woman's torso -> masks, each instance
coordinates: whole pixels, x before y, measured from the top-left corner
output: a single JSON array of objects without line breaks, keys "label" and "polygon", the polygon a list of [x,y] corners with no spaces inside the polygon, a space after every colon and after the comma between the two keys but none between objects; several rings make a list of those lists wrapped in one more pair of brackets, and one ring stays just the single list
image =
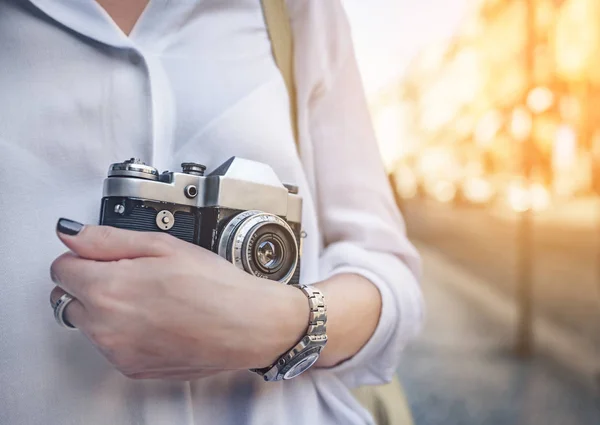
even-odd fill
[{"label": "woman's torso", "polygon": [[325,371],[308,373],[291,382],[268,384],[249,372],[227,373],[190,384],[132,381],[115,372],[80,333],[61,330],[53,321],[47,295],[52,287],[48,272],[51,261],[65,250],[53,233],[56,219],[62,215],[87,223],[97,223],[103,181],[109,164],[136,156],[160,169],[177,170],[182,161],[202,162],[212,169],[233,155],[269,163],[283,181],[299,185],[304,199],[303,228],[309,235],[304,246],[302,279],[309,282],[318,278],[319,237],[316,212],[296,150],[290,125],[285,85],[274,63],[260,5],[256,0],[177,2],[152,0],[127,39],[92,0],[75,2],[0,0],[0,212],[0,299],[4,300],[0,313],[0,423],[36,425],[75,424],[248,424],[360,423],[358,407],[340,381]]}]

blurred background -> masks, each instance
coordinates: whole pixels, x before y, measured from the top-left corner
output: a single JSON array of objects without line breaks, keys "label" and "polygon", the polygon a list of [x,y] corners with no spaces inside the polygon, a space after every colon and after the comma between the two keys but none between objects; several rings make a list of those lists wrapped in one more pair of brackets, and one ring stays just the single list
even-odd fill
[{"label": "blurred background", "polygon": [[384,161],[406,221],[409,235],[424,257],[424,288],[428,305],[428,322],[421,337],[406,350],[399,373],[417,424],[453,424],[600,425],[600,0],[345,0],[361,69]]}]

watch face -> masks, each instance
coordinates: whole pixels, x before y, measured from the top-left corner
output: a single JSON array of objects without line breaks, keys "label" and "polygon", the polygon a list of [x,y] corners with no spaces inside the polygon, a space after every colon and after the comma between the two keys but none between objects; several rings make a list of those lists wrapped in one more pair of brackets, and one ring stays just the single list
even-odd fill
[{"label": "watch face", "polygon": [[317,361],[319,357],[319,353],[314,353],[302,359],[296,364],[291,367],[284,375],[284,380],[292,379],[298,376],[310,368]]}]

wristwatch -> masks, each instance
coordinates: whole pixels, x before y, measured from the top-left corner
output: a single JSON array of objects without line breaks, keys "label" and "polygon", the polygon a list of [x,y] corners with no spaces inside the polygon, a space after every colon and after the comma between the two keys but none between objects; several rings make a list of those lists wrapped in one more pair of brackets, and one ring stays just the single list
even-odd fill
[{"label": "wristwatch", "polygon": [[264,380],[269,382],[293,379],[307,370],[316,363],[319,358],[320,354],[327,342],[326,328],[327,316],[327,310],[324,297],[321,291],[311,286],[293,284],[293,286],[301,290],[307,296],[310,308],[309,325],[305,336],[290,350],[279,358],[275,364],[265,368],[251,370],[262,376]]}]

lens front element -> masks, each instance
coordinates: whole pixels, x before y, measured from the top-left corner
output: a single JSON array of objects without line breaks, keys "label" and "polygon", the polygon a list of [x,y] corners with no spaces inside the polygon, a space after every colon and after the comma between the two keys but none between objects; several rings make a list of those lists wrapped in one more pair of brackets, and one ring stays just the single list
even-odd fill
[{"label": "lens front element", "polygon": [[281,246],[279,249],[276,247],[274,242],[268,241],[263,241],[257,246],[256,253],[258,261],[258,265],[262,268],[267,270],[271,270],[276,267],[277,264],[280,263],[281,256],[280,252]]},{"label": "lens front element", "polygon": [[259,211],[246,211],[233,218],[225,227],[220,237],[218,253],[241,269],[258,277],[288,283],[293,276],[298,264],[298,251],[296,238],[292,230],[284,220],[277,216]]}]

